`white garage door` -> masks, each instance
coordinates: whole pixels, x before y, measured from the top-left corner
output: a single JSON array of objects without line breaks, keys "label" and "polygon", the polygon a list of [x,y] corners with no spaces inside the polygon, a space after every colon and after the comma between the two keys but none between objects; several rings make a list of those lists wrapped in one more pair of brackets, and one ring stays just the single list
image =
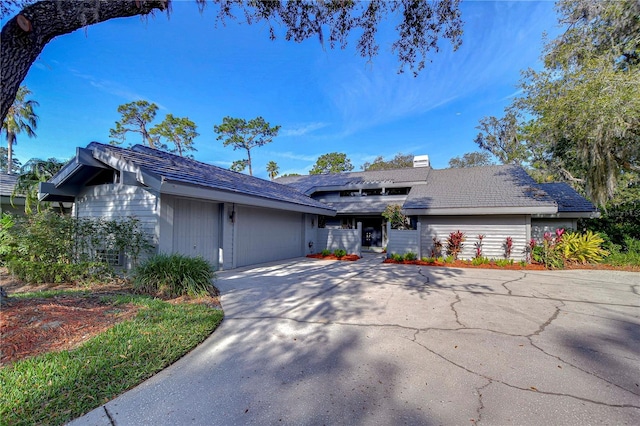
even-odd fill
[{"label": "white garage door", "polygon": [[277,210],[243,207],[238,207],[236,216],[237,236],[237,254],[236,261],[238,267],[271,261],[303,256],[302,238],[303,228],[303,214]]},{"label": "white garage door", "polygon": [[219,232],[219,205],[214,203],[210,203],[187,199],[174,198],[173,233],[173,251],[179,253],[190,256],[200,256],[214,265],[217,270],[218,264]]}]

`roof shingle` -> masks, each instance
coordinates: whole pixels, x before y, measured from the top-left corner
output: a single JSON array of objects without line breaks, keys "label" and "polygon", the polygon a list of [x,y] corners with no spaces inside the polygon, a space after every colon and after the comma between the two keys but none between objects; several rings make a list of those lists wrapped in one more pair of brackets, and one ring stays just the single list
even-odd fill
[{"label": "roof shingle", "polygon": [[273,182],[203,163],[192,159],[179,156],[140,145],[136,145],[128,149],[93,142],[86,148],[106,152],[144,171],[167,181],[192,185],[219,190],[312,207],[331,210],[332,208],[307,196],[293,188]]},{"label": "roof shingle", "polygon": [[555,207],[555,201],[547,194],[538,188],[534,180],[521,167],[509,165],[498,165],[494,166],[432,170],[426,184],[413,187],[404,205],[405,209],[471,208],[530,207]]},{"label": "roof shingle", "polygon": [[558,203],[558,212],[596,212],[597,208],[589,201],[572,188],[569,184],[562,182],[555,183],[547,183],[539,184],[537,185]]}]

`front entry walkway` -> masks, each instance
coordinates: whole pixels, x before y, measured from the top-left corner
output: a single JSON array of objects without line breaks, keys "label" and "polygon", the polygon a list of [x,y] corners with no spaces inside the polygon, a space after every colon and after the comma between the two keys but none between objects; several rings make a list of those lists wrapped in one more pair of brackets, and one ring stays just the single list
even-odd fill
[{"label": "front entry walkway", "polygon": [[381,264],[382,255],[367,255],[359,262],[336,262],[301,259],[220,273],[218,283],[226,316],[222,326],[205,342],[180,361],[134,389],[73,423],[77,425],[94,424],[304,425],[353,424],[361,425],[502,424],[532,425],[549,424],[640,424],[640,295],[639,274],[607,271],[566,271],[532,272],[434,268],[405,265]]}]

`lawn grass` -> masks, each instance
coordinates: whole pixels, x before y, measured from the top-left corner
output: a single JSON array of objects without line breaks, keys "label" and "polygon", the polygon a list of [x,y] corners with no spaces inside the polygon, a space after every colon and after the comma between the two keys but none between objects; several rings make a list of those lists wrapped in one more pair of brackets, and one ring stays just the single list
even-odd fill
[{"label": "lawn grass", "polygon": [[135,318],[118,324],[71,351],[53,352],[19,361],[0,369],[0,425],[63,424],[97,407],[138,384],[177,360],[212,333],[222,320],[223,312],[198,304],[172,304],[145,296],[121,295],[104,297],[115,305],[123,303],[133,303],[142,307]]}]

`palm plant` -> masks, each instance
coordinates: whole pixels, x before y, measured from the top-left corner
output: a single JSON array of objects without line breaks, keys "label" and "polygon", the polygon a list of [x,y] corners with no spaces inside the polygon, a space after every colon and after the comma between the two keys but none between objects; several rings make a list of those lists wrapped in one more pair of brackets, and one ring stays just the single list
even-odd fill
[{"label": "palm plant", "polygon": [[25,99],[32,93],[26,86],[20,86],[15,99],[8,112],[2,124],[1,130],[5,133],[7,142],[7,173],[12,173],[11,166],[13,162],[13,145],[17,143],[17,135],[22,132],[26,133],[28,137],[36,137],[35,131],[38,118],[33,109],[39,105],[37,101]]},{"label": "palm plant", "polygon": [[269,176],[271,180],[274,180],[275,178],[279,173],[279,167],[276,162],[270,160],[267,164],[266,168]]},{"label": "palm plant", "polygon": [[25,196],[25,213],[32,214],[34,205],[39,213],[41,209],[41,204],[38,199],[38,187],[40,182],[46,182],[56,174],[66,164],[54,158],[50,158],[46,160],[38,159],[30,159],[21,169],[21,172],[17,179],[16,184],[12,192],[10,200],[13,207],[13,201],[16,196]]}]

